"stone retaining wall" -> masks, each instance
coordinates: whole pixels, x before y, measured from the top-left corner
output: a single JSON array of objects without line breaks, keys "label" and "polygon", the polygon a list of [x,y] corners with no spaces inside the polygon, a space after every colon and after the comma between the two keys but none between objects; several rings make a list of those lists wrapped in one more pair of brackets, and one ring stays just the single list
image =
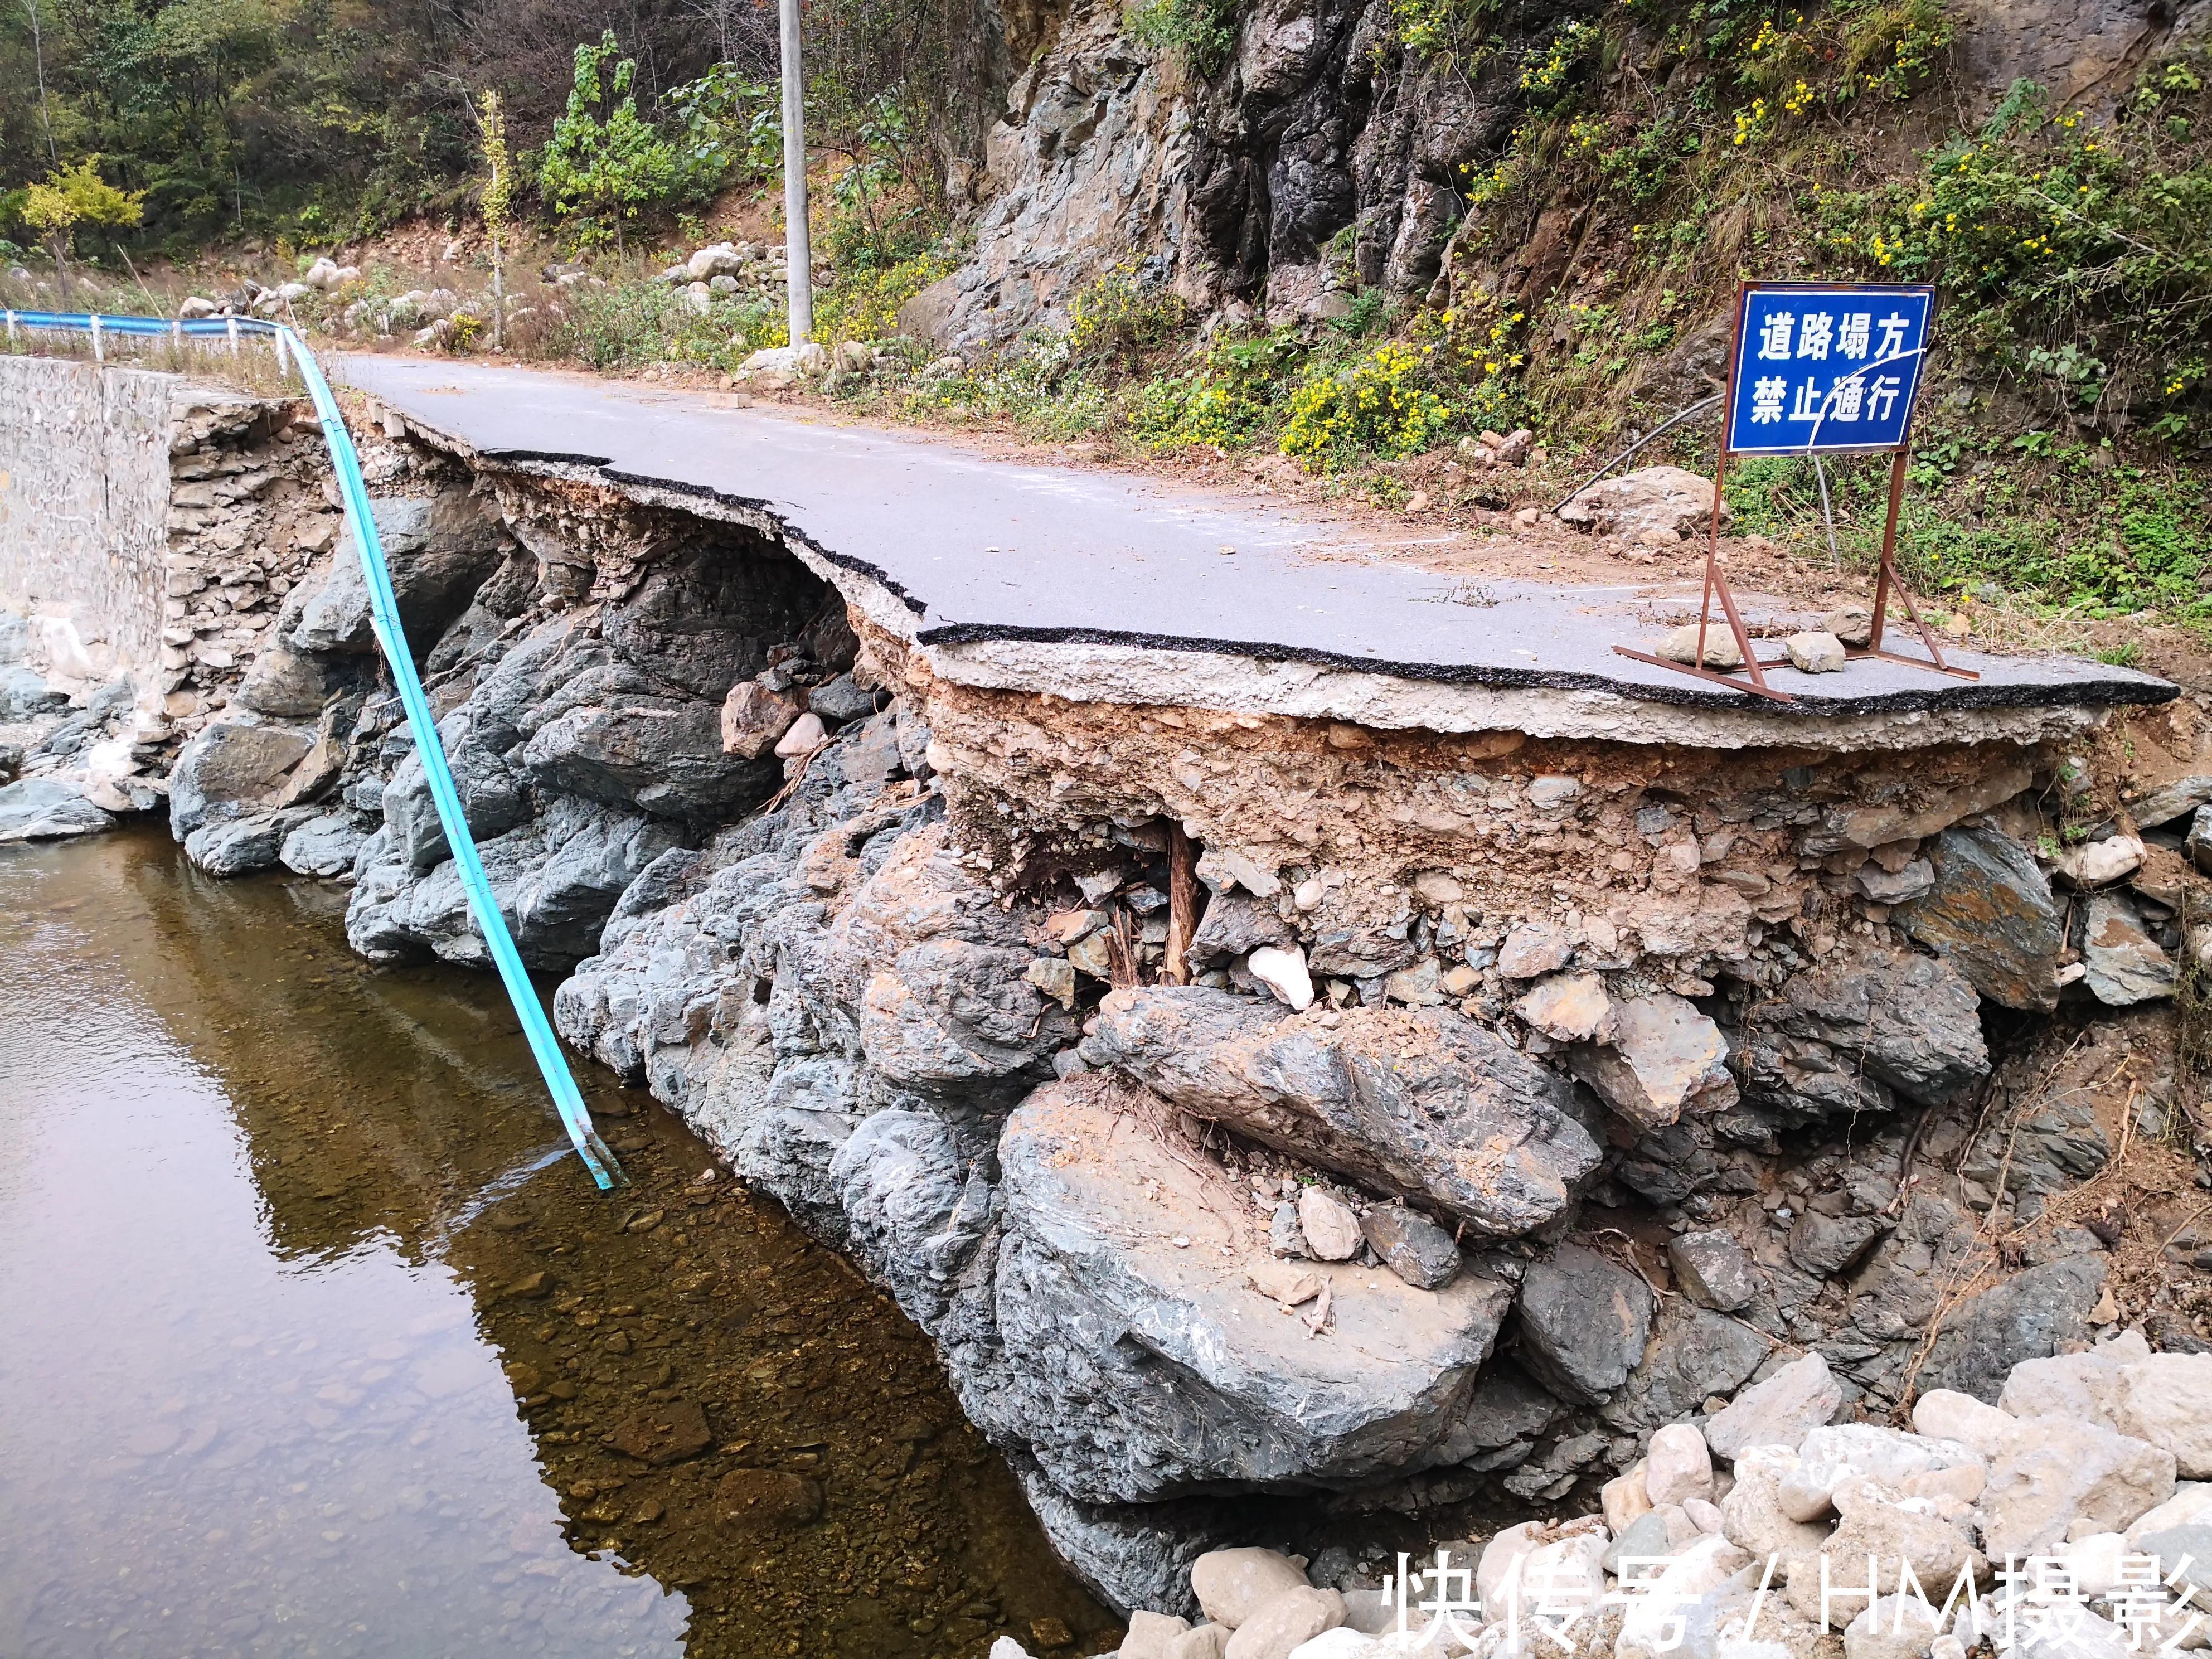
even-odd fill
[{"label": "stone retaining wall", "polygon": [[53,357],[0,357],[0,606],[32,619],[33,663],[60,689],[82,694],[128,674],[149,727],[173,720],[188,732],[230,701],[290,586],[336,539],[342,520],[327,486],[328,462],[313,425],[294,422],[301,405],[161,374]]},{"label": "stone retaining wall", "polygon": [[173,377],[55,358],[0,356],[0,603],[28,614],[68,621],[84,660],[69,661],[69,634],[58,632],[57,668],[104,680],[118,672],[151,669],[158,653],[169,495],[169,438]]}]

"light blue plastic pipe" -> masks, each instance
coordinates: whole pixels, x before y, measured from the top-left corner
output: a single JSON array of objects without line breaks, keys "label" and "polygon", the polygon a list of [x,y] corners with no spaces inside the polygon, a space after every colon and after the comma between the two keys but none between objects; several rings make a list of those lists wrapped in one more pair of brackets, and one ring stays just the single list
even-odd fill
[{"label": "light blue plastic pipe", "polygon": [[596,1130],[499,908],[465,817],[452,774],[405,636],[355,447],[330,387],[312,352],[289,326],[255,319],[171,319],[73,313],[6,312],[3,316],[10,344],[20,328],[90,333],[97,343],[103,335],[235,339],[240,334],[270,335],[294,360],[320,421],[366,578],[373,629],[393,676],[443,829],[477,921],[563,1125],[600,1189],[608,1189],[627,1179]]}]

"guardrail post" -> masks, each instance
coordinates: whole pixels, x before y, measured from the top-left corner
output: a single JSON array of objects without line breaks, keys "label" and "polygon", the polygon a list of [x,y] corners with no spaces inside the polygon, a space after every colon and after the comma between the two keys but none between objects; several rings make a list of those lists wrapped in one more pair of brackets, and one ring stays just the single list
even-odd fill
[{"label": "guardrail post", "polygon": [[238,319],[234,315],[227,318],[228,333],[230,351],[234,357],[238,356],[240,349],[239,339],[240,339]]},{"label": "guardrail post", "polygon": [[90,332],[96,363],[105,362],[100,319],[98,313],[93,313],[90,318]]}]

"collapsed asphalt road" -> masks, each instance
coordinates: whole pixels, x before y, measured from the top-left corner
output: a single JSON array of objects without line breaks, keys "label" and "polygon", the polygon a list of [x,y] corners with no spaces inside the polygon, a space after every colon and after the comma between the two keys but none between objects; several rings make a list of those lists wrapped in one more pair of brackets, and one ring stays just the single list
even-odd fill
[{"label": "collapsed asphalt road", "polygon": [[[1889,662],[1858,662],[1844,675],[1810,677],[1782,667],[1771,678],[1800,702],[1787,710],[1615,654],[1615,644],[1647,642],[1664,616],[1696,604],[1694,582],[1572,587],[1467,580],[1382,559],[1376,544],[1339,528],[1151,478],[992,459],[956,446],[571,374],[393,356],[345,356],[334,364],[343,380],[485,459],[568,464],[767,509],[825,558],[896,596],[918,644],[967,661],[975,684],[1007,684],[1009,647],[1020,646],[1018,674],[1036,689],[1109,699],[1139,679],[1175,696],[1218,702],[1224,675],[1243,682],[1238,700],[1279,713],[1326,714],[1439,729],[1591,726],[1590,716],[1537,718],[1526,697],[1497,708],[1498,691],[1598,693],[1608,734],[1702,742],[1789,741],[1867,741],[1865,716],[2070,709],[2166,701],[2174,689],[2154,677],[2088,661],[1955,654],[1983,677],[1971,683]],[[1729,711],[1727,736],[1704,726],[1674,731],[1658,708],[1624,718],[1620,702]],[[1425,686],[1378,708],[1368,676]],[[1814,735],[1804,723],[1841,720],[1854,728]],[[1779,611],[1746,596],[1754,615]]]}]

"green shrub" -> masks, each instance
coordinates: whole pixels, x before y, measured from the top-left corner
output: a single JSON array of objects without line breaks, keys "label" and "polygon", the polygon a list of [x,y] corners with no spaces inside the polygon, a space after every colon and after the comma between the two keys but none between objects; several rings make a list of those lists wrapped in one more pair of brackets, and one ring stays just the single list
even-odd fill
[{"label": "green shrub", "polygon": [[787,343],[787,322],[782,306],[772,298],[717,298],[705,314],[694,310],[684,291],[653,282],[631,281],[597,288],[580,286],[559,301],[566,315],[543,333],[540,349],[547,356],[570,358],[602,371],[630,371],[663,362],[684,362],[728,370],[752,350]]},{"label": "green shrub", "polygon": [[835,285],[817,294],[815,311],[817,336],[826,341],[884,339],[897,332],[897,312],[908,301],[953,270],[956,260],[947,250],[931,250],[883,269],[840,267]]},{"label": "green shrub", "polygon": [[1127,419],[1133,434],[1153,448],[1170,448],[1196,445],[1230,448],[1249,445],[1272,432],[1284,419],[1291,376],[1308,356],[1294,330],[1284,329],[1257,339],[1221,341],[1212,347],[1200,368],[1186,374],[1161,377],[1139,384],[1131,400]]},{"label": "green shrub", "polygon": [[615,33],[610,27],[597,46],[580,45],[575,48],[574,81],[567,106],[538,158],[538,186],[557,217],[568,221],[577,245],[588,247],[611,240],[620,250],[627,227],[672,200],[684,179],[677,151],[637,111],[634,92],[635,59],[619,58]]},{"label": "green shrub", "polygon": [[1400,342],[1388,342],[1343,368],[1315,368],[1290,394],[1288,419],[1279,440],[1280,451],[1332,467],[1367,455],[1395,459],[1427,449],[1441,439],[1455,419],[1453,411],[1432,387],[1431,363],[1435,347],[1419,348]]},{"label": "green shrub", "polygon": [[1108,270],[1073,295],[1069,305],[1071,348],[1077,358],[1133,366],[1172,342],[1188,325],[1188,307],[1182,298],[1158,283],[1145,281],[1134,262],[1122,262]]},{"label": "green shrub", "polygon": [[1237,0],[1131,0],[1123,15],[1126,29],[1137,40],[1160,51],[1175,54],[1199,77],[1211,79],[1224,70],[1237,43]]}]

